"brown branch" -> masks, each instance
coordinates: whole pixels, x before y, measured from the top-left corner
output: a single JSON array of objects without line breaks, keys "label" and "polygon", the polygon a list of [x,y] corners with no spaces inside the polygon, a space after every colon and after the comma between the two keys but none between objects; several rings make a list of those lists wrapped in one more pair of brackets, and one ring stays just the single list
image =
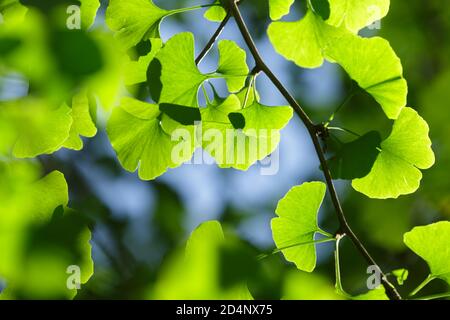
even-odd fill
[{"label": "brown branch", "polygon": [[288,102],[302,121],[306,127],[313,143],[323,171],[328,189],[340,224],[340,233],[345,233],[351,240],[355,246],[368,263],[375,266],[382,276],[382,283],[388,296],[392,300],[400,300],[401,296],[389,281],[384,273],[352,230],[347,221],[340,203],[326,159],[318,134],[320,131],[320,126],[316,126],[296,100],[289,92],[266,64],[262,58],[250,33],[238,7],[236,0],[229,0],[229,6],[231,14],[235,19],[241,33],[255,61],[257,67],[268,76],[268,77]]}]

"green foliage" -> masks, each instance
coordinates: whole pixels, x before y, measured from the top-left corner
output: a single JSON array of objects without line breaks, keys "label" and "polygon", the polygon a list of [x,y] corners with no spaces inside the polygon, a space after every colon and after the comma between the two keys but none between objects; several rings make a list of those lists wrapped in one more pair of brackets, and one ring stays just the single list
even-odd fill
[{"label": "green foliage", "polygon": [[330,25],[337,26],[342,26],[354,33],[356,33],[361,29],[386,16],[389,10],[390,0],[329,0],[331,15],[327,21]]},{"label": "green foliage", "polygon": [[227,83],[228,89],[230,92],[235,93],[239,91],[244,87],[249,71],[246,61],[246,52],[240,48],[238,46],[235,42],[228,40],[224,40],[219,42],[218,46],[219,50],[219,64],[218,68],[216,72],[224,77]]},{"label": "green foliage", "polygon": [[215,22],[221,22],[226,16],[226,10],[220,5],[221,1],[217,0],[213,3],[216,4],[210,8],[206,11],[204,15],[205,19]]},{"label": "green foliage", "polygon": [[284,16],[289,13],[290,9],[290,8],[294,2],[294,0],[269,0],[269,6],[270,18],[273,20],[278,20],[282,18]]},{"label": "green foliage", "polygon": [[155,5],[152,0],[133,0],[127,1],[115,0],[111,0],[106,13],[106,23],[116,34],[117,39],[123,44],[124,49],[128,49],[136,45],[143,40],[146,40],[152,38],[159,38],[159,27],[163,18],[170,14],[170,11],[162,9]]},{"label": "green foliage", "polygon": [[[157,105],[150,104],[129,98],[124,98],[121,103],[121,107],[115,109],[108,123],[107,131],[112,144],[117,153],[119,161],[126,170],[133,172],[139,168],[139,175],[141,179],[148,180],[154,179],[162,174],[169,168],[173,168],[182,164],[172,162],[172,154],[173,150],[177,144],[163,128],[160,119],[161,113]],[[183,142],[182,149],[187,147],[188,151],[185,156],[184,160],[187,161],[192,156],[193,150],[188,142]],[[130,131],[126,128],[134,128]]]},{"label": "green foliage", "polygon": [[[252,300],[252,297],[246,286],[245,281],[234,282],[228,285],[223,283],[223,273],[230,270],[224,269],[226,263],[223,249],[224,250],[228,244],[237,241],[231,237],[226,237],[219,222],[215,221],[210,221],[202,224],[195,230],[191,234],[187,242],[185,252],[179,252],[168,261],[163,273],[161,274],[153,291],[150,298],[159,299],[238,299]],[[238,241],[235,245],[243,247]],[[236,273],[230,278],[235,279]],[[236,263],[236,261],[229,261],[229,263]],[[236,272],[242,272],[242,268]]]},{"label": "green foliage", "polygon": [[404,241],[406,245],[418,255],[426,261],[429,266],[431,278],[439,278],[450,284],[450,250],[449,246],[450,236],[450,222],[446,221],[440,222],[425,226],[417,227],[404,235]]},{"label": "green foliage", "polygon": [[277,52],[289,60],[294,62],[301,67],[314,68],[320,67],[326,59],[331,62],[338,63],[359,86],[373,96],[381,106],[388,117],[395,120],[406,104],[407,86],[400,61],[386,40],[377,37],[369,38],[362,38],[343,29],[334,27],[323,21],[321,17],[312,10],[308,10],[304,18],[296,22],[274,22],[269,26],[268,35]]},{"label": "green foliage", "polygon": [[8,282],[7,291],[0,293],[0,298],[8,299],[15,298],[73,298],[76,294],[76,289],[68,288],[66,284],[67,275],[66,270],[69,265],[76,265],[80,267],[80,283],[85,284],[93,273],[93,262],[91,258],[91,246],[89,242],[91,234],[83,218],[73,211],[67,208],[68,200],[68,188],[62,173],[55,171],[37,181],[33,181],[38,173],[38,168],[25,162],[12,162],[0,165],[0,174],[2,181],[14,180],[15,188],[11,190],[5,189],[1,190],[0,197],[9,200],[1,205],[2,213],[0,217],[0,243],[2,247],[2,259],[0,263],[0,276]]},{"label": "green foliage", "polygon": [[289,191],[287,195],[279,202],[276,210],[277,218],[272,219],[271,223],[272,227],[273,237],[277,247],[284,255],[288,261],[294,262],[299,269],[308,272],[312,272],[316,265],[316,255],[314,239],[316,233],[327,234],[318,227],[317,216],[326,191],[326,186],[320,182],[312,182],[295,187]]},{"label": "green foliage", "polygon": [[354,189],[372,198],[396,198],[401,195],[408,194],[415,192],[419,187],[422,176],[420,169],[428,169],[433,165],[435,160],[433,152],[431,148],[431,142],[428,136],[429,129],[427,123],[413,109],[405,108],[395,122],[391,133],[389,137],[381,143],[380,152],[376,160],[370,173],[366,176],[360,179],[353,180],[352,185]]},{"label": "green foliage", "polygon": [[[281,56],[302,68],[320,68],[326,61],[337,64],[367,95],[351,96],[325,122],[312,122],[322,114],[294,102],[294,97],[262,60],[244,23],[236,12],[241,4],[229,12],[229,1],[217,0],[187,8],[169,10],[158,7],[152,0],[109,0],[104,21],[113,33],[108,33],[94,25],[101,2],[97,0],[81,0],[81,30],[68,30],[64,25],[64,11],[73,1],[0,0],[0,98],[4,79],[17,75],[29,89],[25,95],[0,102],[0,280],[6,281],[6,289],[0,292],[1,299],[73,298],[80,292],[66,285],[68,266],[78,266],[81,271],[80,284],[86,284],[93,274],[94,267],[91,255],[91,222],[83,213],[69,208],[69,188],[63,174],[53,167],[67,169],[74,184],[79,183],[75,166],[67,168],[64,157],[50,156],[63,148],[81,151],[85,138],[94,138],[107,115],[106,131],[121,167],[130,172],[138,171],[139,179],[152,180],[190,160],[198,147],[215,159],[218,167],[246,170],[275,151],[281,139],[281,133],[296,112],[304,123],[317,151],[326,182],[307,182],[292,188],[279,202],[271,226],[276,249],[258,257],[257,250],[230,232],[234,223],[211,221],[203,223],[192,232],[184,248],[167,254],[166,248],[178,244],[184,230],[183,208],[172,192],[152,182],[160,196],[158,210],[152,220],[165,233],[161,246],[152,248],[167,258],[157,275],[140,258],[136,269],[146,269],[144,280],[155,279],[150,288],[135,276],[145,299],[251,299],[256,298],[381,300],[393,298],[389,283],[359,295],[348,294],[342,287],[339,250],[341,238],[348,237],[368,261],[373,261],[346,221],[355,219],[359,230],[370,243],[398,258],[404,248],[400,235],[412,227],[411,222],[424,220],[417,212],[431,205],[432,212],[449,212],[447,182],[438,187],[433,180],[412,199],[372,201],[359,194],[375,199],[392,199],[418,192],[424,171],[436,163],[428,125],[418,112],[407,106],[408,87],[401,62],[388,41],[378,36],[364,37],[360,31],[388,14],[390,0],[353,0],[305,1],[306,12],[299,21],[278,21],[290,13],[295,0],[269,0],[254,6],[268,8],[271,21],[267,31],[270,42]],[[217,40],[218,63],[213,72],[201,72],[196,55],[194,34],[179,32],[167,40],[160,37],[160,24],[170,16],[203,8],[205,19],[218,23],[232,12],[249,50],[245,51],[232,40]],[[450,285],[450,222],[442,221],[413,229],[404,234],[404,243],[428,264],[431,274],[410,295],[414,295],[437,277]],[[438,103],[434,100],[447,101],[449,75],[444,73],[421,99],[432,107],[423,116],[438,128],[431,132],[437,155],[447,155],[448,121],[441,113],[430,112]],[[335,287],[316,269],[316,244],[335,241]],[[266,106],[257,91],[257,78],[264,72],[291,106]],[[328,212],[332,206],[322,205],[328,190],[340,224],[330,233],[323,231],[318,224],[319,209]],[[121,223],[95,209],[95,218],[110,223],[109,227],[120,234],[115,244],[120,252],[119,259],[129,259]],[[350,189],[342,206],[332,179],[350,180],[355,193]],[[413,270],[409,267],[388,273],[404,289]],[[82,182],[72,190],[87,202],[95,202],[93,193]],[[347,122],[365,129],[363,135],[336,126]],[[124,275],[138,274],[134,268],[122,270],[125,260],[111,263]],[[218,80],[226,84],[226,94],[219,95],[214,86]],[[359,137],[341,141],[331,130]],[[432,178],[446,176],[448,171],[441,168],[430,173]],[[420,77],[423,67],[409,69],[409,76]],[[247,62],[247,52],[251,52],[255,67],[251,72]],[[381,138],[386,123],[393,128],[386,139]],[[297,268],[274,259],[277,252]],[[342,108],[348,103],[354,109],[342,116]],[[433,67],[443,65],[443,49]],[[342,209],[356,212],[347,220]],[[412,210],[412,200],[421,204],[420,210]],[[336,143],[329,154],[327,147],[333,137]],[[382,110],[370,110],[369,104],[378,104]],[[374,119],[382,116],[385,124],[379,126]],[[109,258],[108,247],[99,246]],[[435,213],[426,220],[437,221]],[[206,101],[199,99],[200,88]],[[373,122],[362,121],[375,115]],[[431,49],[420,56],[434,54]],[[97,272],[94,277],[109,277]],[[223,220],[236,218],[225,215]],[[331,228],[330,221],[322,224]]]}]

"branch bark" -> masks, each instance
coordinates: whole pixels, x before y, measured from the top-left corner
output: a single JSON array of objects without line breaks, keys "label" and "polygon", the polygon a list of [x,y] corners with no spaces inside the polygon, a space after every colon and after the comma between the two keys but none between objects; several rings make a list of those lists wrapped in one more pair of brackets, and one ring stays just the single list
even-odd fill
[{"label": "branch bark", "polygon": [[386,276],[348,224],[333,182],[332,176],[327,163],[325,153],[320,142],[319,134],[321,126],[315,125],[300,105],[266,64],[260,54],[244,20],[237,4],[238,0],[229,0],[229,9],[231,14],[234,18],[243,37],[255,61],[257,69],[265,73],[274,85],[280,92],[297,114],[304,124],[308,131],[320,162],[325,178],[329,193],[340,224],[340,233],[345,233],[351,240],[359,252],[364,257],[368,264],[376,266],[382,277],[381,281],[385,289],[387,296],[392,300],[401,300],[402,298],[393,285],[389,281]]},{"label": "branch bark", "polygon": [[195,62],[198,65],[203,59],[207,54],[213,46],[224,29],[231,17],[231,15],[229,11],[226,16],[221,23],[217,29],[196,59]]}]

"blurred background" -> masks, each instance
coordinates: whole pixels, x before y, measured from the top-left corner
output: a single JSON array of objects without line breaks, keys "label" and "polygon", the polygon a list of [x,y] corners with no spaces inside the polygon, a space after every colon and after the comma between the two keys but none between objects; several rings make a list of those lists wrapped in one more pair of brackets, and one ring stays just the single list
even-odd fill
[{"label": "blurred background", "polygon": [[[183,248],[190,233],[201,223],[210,220],[219,220],[226,231],[238,235],[255,254],[269,252],[274,249],[270,226],[277,203],[293,186],[312,180],[323,180],[313,147],[301,122],[295,117],[282,132],[279,172],[272,176],[262,176],[258,165],[245,172],[218,169],[215,165],[183,165],[150,182],[141,181],[136,174],[126,172],[119,164],[104,129],[109,112],[98,107],[97,121],[99,132],[94,138],[84,140],[83,151],[60,150],[52,155],[38,157],[46,173],[57,169],[65,175],[69,188],[69,206],[89,219],[93,233],[92,243],[95,268],[93,276],[77,295],[77,299],[134,298],[178,298],[177,290],[167,285],[161,294],[155,294],[153,289],[161,285],[161,275],[178,249]],[[402,61],[409,88],[408,104],[419,112],[429,124],[437,160],[434,168],[425,171],[419,192],[393,200],[372,200],[354,191],[346,181],[336,182],[350,224],[386,272],[404,267],[409,270],[410,278],[399,290],[403,293],[411,292],[428,274],[427,264],[405,247],[402,235],[416,226],[450,218],[450,146],[448,142],[450,117],[450,4],[445,1],[391,0],[390,13],[381,21],[381,30],[363,30],[361,34],[369,36],[378,35],[387,39]],[[246,0],[241,8],[264,59],[317,123],[325,121],[348,96],[355,86],[339,66],[328,63],[316,70],[303,70],[276,54],[265,33],[269,22],[267,1]],[[256,299],[339,299],[334,292],[334,243],[318,245],[318,267],[313,274],[302,273],[276,253],[260,260],[249,274],[249,290]],[[368,93],[358,92],[337,116],[334,123],[362,134],[375,129],[387,136],[392,125]],[[202,18],[204,11],[200,10],[166,18],[161,25],[161,35],[165,41],[178,32],[191,30],[195,35],[198,54],[218,25]],[[366,291],[366,264],[349,241],[344,238],[341,251],[342,274],[345,289],[355,295]],[[119,67],[104,35],[109,33],[103,20],[108,0],[103,2],[91,31],[101,54],[97,81],[114,86],[114,70]],[[0,68],[0,103],[23,97],[36,88],[30,85],[29,76],[19,73],[4,73]],[[263,104],[277,106],[287,104],[265,76],[261,74],[256,82]],[[331,203],[327,197],[320,214],[320,223],[326,231],[335,232],[338,226]],[[210,1],[156,0],[155,4],[168,9],[204,4]],[[235,40],[241,47],[246,48],[234,22],[230,22],[220,38]],[[215,47],[199,67],[203,71],[212,71],[217,64],[217,53]],[[299,20],[305,9],[304,1],[296,1],[287,20]],[[444,282],[435,281],[424,289],[423,294],[449,291]],[[58,79],[47,73],[41,80],[47,88]],[[43,64],[48,57],[38,57],[39,52],[33,52],[37,64]],[[221,265],[224,273],[238,261],[231,259],[232,263]],[[225,85],[219,81],[215,84],[225,96]],[[254,62],[248,53],[248,63],[251,68]],[[9,1],[0,1],[0,8]],[[343,141],[350,137],[339,136]],[[103,88],[107,97],[108,88]]]}]

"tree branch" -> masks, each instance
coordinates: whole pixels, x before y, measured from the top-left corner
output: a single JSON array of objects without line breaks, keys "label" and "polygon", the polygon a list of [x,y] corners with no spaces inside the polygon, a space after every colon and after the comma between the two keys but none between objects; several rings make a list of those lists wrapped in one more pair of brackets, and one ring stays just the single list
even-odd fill
[{"label": "tree branch", "polygon": [[351,240],[361,254],[370,265],[375,265],[382,276],[381,280],[387,295],[392,300],[400,300],[401,297],[393,285],[389,281],[381,269],[349,226],[340,203],[326,159],[325,154],[318,136],[320,126],[316,126],[296,100],[289,92],[266,64],[262,58],[250,33],[238,7],[236,0],[229,0],[229,7],[231,14],[235,19],[241,33],[255,61],[257,68],[266,74],[275,86],[289,103],[306,127],[313,143],[323,171],[328,189],[340,224],[340,233],[345,233]]},{"label": "tree branch", "polygon": [[224,29],[231,17],[231,15],[229,11],[226,16],[221,23],[217,29],[196,59],[195,62],[198,65],[203,59],[207,54],[213,46]]}]

